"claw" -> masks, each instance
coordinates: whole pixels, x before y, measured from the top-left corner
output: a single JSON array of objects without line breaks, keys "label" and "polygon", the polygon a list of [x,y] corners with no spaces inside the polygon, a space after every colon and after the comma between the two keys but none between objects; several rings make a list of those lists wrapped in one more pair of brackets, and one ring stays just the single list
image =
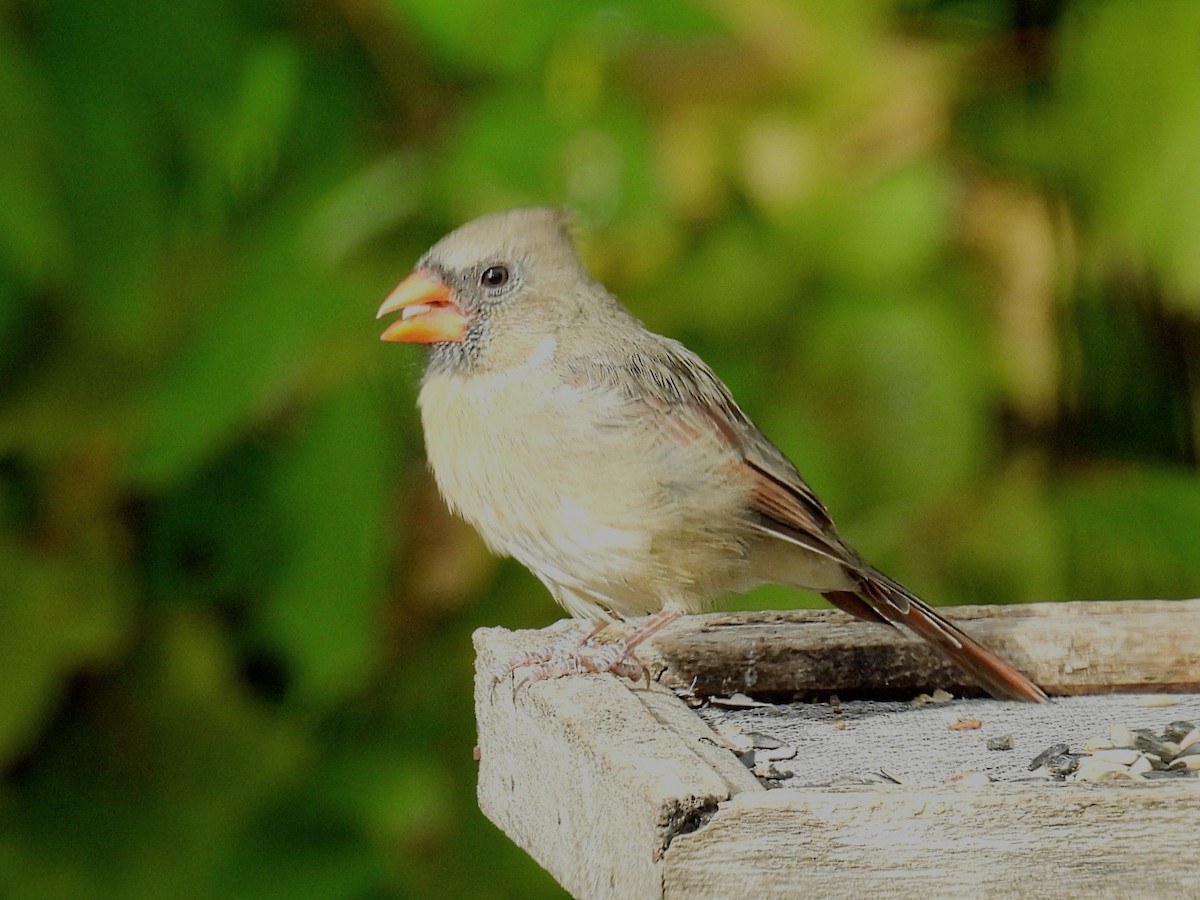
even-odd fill
[{"label": "claw", "polygon": [[515,673],[517,669],[543,666],[555,659],[568,656],[585,645],[609,623],[602,622],[589,629],[579,628],[569,633],[558,641],[526,650],[515,655],[505,664],[493,670],[493,688],[501,681]]},{"label": "claw", "polygon": [[531,668],[530,672],[513,686],[514,700],[521,689],[538,681],[584,674],[611,674],[637,682],[644,678],[648,684],[651,678],[649,669],[633,656],[633,650],[642,642],[678,617],[678,613],[671,610],[663,610],[646,621],[628,637],[607,644],[595,645],[592,640],[606,627],[607,623],[600,623],[580,637],[569,635],[566,640],[550,645],[531,649],[516,655],[503,667],[496,670],[495,684],[522,668]]},{"label": "claw", "polygon": [[546,663],[554,656],[554,647],[547,646],[530,649],[517,654],[504,665],[493,670],[493,686],[512,675],[517,669]]}]

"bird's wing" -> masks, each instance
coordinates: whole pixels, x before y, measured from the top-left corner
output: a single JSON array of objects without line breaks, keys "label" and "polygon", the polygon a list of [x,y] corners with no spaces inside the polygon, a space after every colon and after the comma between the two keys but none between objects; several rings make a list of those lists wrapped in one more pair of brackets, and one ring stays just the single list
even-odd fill
[{"label": "bird's wing", "polygon": [[633,386],[627,399],[640,416],[651,415],[661,432],[677,442],[718,441],[724,446],[738,471],[734,474],[750,486],[749,524],[755,529],[855,569],[866,568],[855,552],[838,536],[831,515],[794,466],[739,407],[726,387],[699,357],[676,342],[660,337],[653,346],[627,356],[626,371],[634,374],[634,380],[623,380],[611,372],[608,379],[613,386]]},{"label": "bird's wing", "polygon": [[635,379],[613,378],[609,384],[627,386],[629,402],[643,414],[650,414],[662,433],[677,441],[718,440],[729,449],[731,461],[749,482],[751,527],[840,563],[858,586],[858,591],[833,590],[822,594],[828,601],[848,613],[864,620],[909,628],[976,678],[994,697],[1042,702],[1047,696],[1021,672],[954,625],[902,585],[869,565],[838,535],[831,516],[793,465],[739,408],[726,387],[699,358],[678,343],[665,339],[651,354],[634,353],[627,365]]}]

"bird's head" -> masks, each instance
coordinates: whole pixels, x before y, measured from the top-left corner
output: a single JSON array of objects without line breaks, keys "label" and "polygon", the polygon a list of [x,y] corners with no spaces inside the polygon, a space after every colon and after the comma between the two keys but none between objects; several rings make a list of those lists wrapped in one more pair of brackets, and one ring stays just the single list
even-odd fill
[{"label": "bird's head", "polygon": [[412,273],[397,286],[380,307],[376,318],[398,312],[402,316],[383,331],[381,340],[424,343],[431,347],[431,366],[438,368],[472,368],[482,363],[493,369],[518,364],[548,339],[554,338],[597,301],[587,296],[596,287],[580,263],[566,228],[566,212],[556,208],[538,207],[511,210],[474,219],[440,240],[418,261]]}]

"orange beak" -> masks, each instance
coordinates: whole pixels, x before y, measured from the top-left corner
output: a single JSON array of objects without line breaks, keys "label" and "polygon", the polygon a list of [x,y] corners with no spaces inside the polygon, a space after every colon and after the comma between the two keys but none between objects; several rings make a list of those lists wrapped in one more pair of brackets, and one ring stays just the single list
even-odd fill
[{"label": "orange beak", "polygon": [[394,289],[378,310],[377,318],[397,311],[401,311],[401,319],[390,325],[381,335],[381,340],[387,341],[429,343],[462,341],[468,325],[468,317],[452,302],[450,288],[434,273],[424,268],[413,272]]}]

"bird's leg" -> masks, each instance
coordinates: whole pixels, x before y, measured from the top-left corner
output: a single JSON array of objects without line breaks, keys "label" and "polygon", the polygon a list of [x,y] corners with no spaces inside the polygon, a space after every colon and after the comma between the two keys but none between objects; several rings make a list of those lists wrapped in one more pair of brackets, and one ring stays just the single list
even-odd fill
[{"label": "bird's leg", "polygon": [[650,617],[628,636],[598,647],[589,646],[588,642],[600,629],[596,629],[586,638],[564,653],[553,654],[539,661],[528,675],[514,686],[514,693],[528,683],[554,678],[583,674],[608,673],[638,681],[645,675],[650,680],[645,668],[632,655],[633,649],[679,617],[681,612],[670,609],[664,609]]},{"label": "bird's leg", "polygon": [[665,608],[649,618],[631,636],[615,643],[619,644],[623,643],[627,654],[631,652],[641,643],[680,617],[681,613],[677,610]]}]

